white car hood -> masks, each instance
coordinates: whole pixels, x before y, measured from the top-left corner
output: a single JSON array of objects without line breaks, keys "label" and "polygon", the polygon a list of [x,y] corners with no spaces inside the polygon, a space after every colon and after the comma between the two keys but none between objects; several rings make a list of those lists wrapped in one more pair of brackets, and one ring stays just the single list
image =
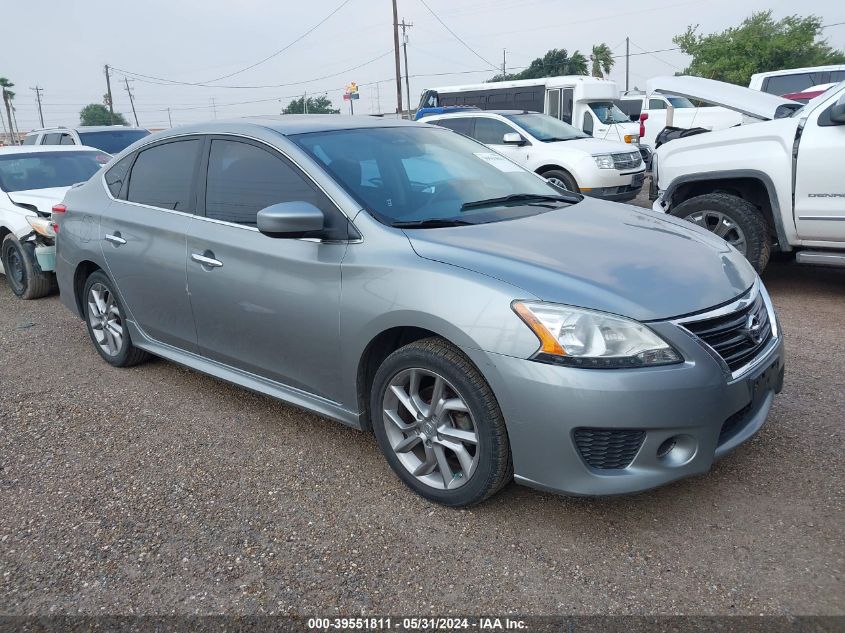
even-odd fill
[{"label": "white car hood", "polygon": [[689,76],[663,76],[648,80],[646,89],[649,96],[653,93],[681,96],[721,106],[755,118],[767,120],[774,119],[777,111],[783,106],[801,108],[802,104],[770,94],[744,87],[719,81]]},{"label": "white car hood", "polygon": [[6,192],[10,199],[16,204],[34,206],[38,211],[49,214],[51,213],[53,205],[61,202],[70,187],[56,187],[43,189],[25,190],[13,192]]},{"label": "white car hood", "polygon": [[581,151],[591,155],[602,154],[638,151],[638,146],[614,141],[610,141],[592,138],[574,139],[575,140],[540,143],[540,146],[551,149],[561,149]]}]

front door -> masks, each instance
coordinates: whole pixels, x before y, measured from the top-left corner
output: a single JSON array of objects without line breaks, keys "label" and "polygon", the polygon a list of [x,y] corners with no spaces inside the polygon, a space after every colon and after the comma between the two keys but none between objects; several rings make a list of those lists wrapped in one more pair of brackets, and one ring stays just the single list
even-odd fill
[{"label": "front door", "polygon": [[561,117],[561,89],[557,88],[558,89],[551,89],[546,91],[546,114],[555,118],[560,119]]},{"label": "front door", "polygon": [[812,112],[805,123],[798,150],[795,191],[795,212],[797,233],[800,239],[811,241],[845,241],[845,181],[842,168],[843,150],[845,146],[845,125],[832,123],[829,113],[836,102],[835,96],[829,102],[818,107]]},{"label": "front door", "polygon": [[[167,141],[142,150],[134,161],[128,174],[128,186],[118,181],[109,183],[117,197],[102,214],[100,225],[100,239],[109,274],[116,284],[131,319],[150,337],[160,342],[191,351],[196,351],[196,335],[186,289],[186,231],[195,207],[195,175],[201,153],[202,139]],[[130,168],[131,156],[109,170],[106,178],[117,177],[115,172]]]},{"label": "front door", "polygon": [[[339,343],[341,262],[347,248],[347,220],[295,165],[271,149],[256,142],[222,136],[211,141],[207,167],[207,179],[201,198],[205,216],[192,218],[188,233],[188,286],[201,354],[224,364],[337,401],[339,396],[338,365],[331,360],[338,357]],[[308,201],[327,213],[327,239],[293,239],[269,237],[256,229],[256,214],[261,209],[279,202]]]},{"label": "front door", "polygon": [[527,147],[514,144],[504,144],[503,139],[505,134],[520,132],[506,123],[497,119],[484,117],[475,117],[472,136],[480,142],[491,147],[512,160],[520,164],[524,164],[527,158]]}]

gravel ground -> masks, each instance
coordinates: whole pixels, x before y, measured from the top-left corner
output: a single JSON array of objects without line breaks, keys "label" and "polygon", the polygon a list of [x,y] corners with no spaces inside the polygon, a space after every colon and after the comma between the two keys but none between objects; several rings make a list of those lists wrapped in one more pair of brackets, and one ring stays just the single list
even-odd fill
[{"label": "gravel ground", "polygon": [[372,437],[161,360],[127,370],[112,369],[97,356],[82,325],[53,298],[18,302],[3,283],[0,299],[0,613],[178,614],[193,613],[475,613],[752,614],[845,614],[843,519],[845,375],[845,272],[775,262],[765,276],[786,330],[789,361],[785,387],[759,435],[704,475],[636,496],[598,499],[563,498],[512,485],[487,503],[466,512],[430,505],[407,490],[388,469]]}]

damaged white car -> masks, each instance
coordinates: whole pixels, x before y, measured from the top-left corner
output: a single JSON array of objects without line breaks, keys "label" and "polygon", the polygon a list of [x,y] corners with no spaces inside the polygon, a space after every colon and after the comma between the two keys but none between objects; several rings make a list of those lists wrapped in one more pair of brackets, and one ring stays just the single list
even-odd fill
[{"label": "damaged white car", "polygon": [[743,115],[743,125],[710,133],[705,130],[665,130],[654,158],[651,195],[655,209],[685,218],[719,235],[743,253],[759,272],[765,268],[772,251],[795,252],[798,262],[845,267],[845,184],[842,161],[845,151],[845,81],[804,105],[769,94],[713,80],[684,76],[656,78],[648,82],[648,93],[679,95],[727,107]]},{"label": "damaged white car", "polygon": [[61,202],[66,192],[73,184],[86,181],[112,158],[109,154],[93,148],[74,146],[24,146],[0,148],[0,273],[5,274],[7,282],[14,294],[23,299],[35,299],[47,295],[55,286],[55,228],[51,221],[52,208]]}]

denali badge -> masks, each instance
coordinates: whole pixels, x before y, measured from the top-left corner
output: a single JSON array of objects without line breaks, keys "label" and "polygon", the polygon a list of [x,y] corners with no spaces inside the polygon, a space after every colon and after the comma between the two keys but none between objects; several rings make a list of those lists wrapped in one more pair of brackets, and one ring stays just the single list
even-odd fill
[{"label": "denali badge", "polygon": [[845,193],[809,193],[807,197],[814,198],[845,198]]},{"label": "denali badge", "polygon": [[754,314],[750,314],[746,319],[745,325],[743,329],[743,332],[750,341],[756,345],[760,343],[763,339],[763,328],[758,317]]}]

